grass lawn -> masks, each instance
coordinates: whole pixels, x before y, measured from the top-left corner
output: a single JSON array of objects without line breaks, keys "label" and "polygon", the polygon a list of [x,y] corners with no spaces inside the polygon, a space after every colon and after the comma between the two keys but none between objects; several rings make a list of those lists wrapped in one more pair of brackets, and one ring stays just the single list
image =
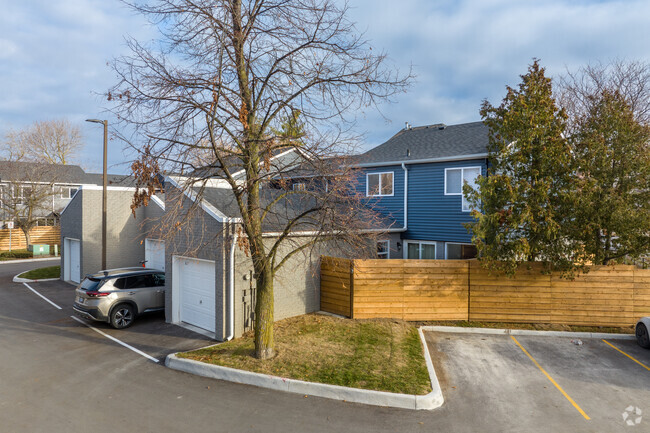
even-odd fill
[{"label": "grass lawn", "polygon": [[317,314],[310,314],[275,322],[276,357],[264,361],[254,358],[254,342],[252,333],[245,334],[242,338],[208,348],[180,354],[179,357],[256,372],[308,381],[358,388],[399,393],[423,395],[431,391],[430,381],[423,354],[423,349],[416,327],[405,322],[390,320],[357,320],[343,319]]},{"label": "grass lawn", "polygon": [[60,266],[53,266],[40,268],[28,271],[23,273],[19,275],[20,278],[24,278],[36,280],[39,279],[56,278],[60,278]]},{"label": "grass lawn", "polygon": [[581,332],[590,332],[613,333],[630,334],[634,334],[634,326],[624,327],[611,327],[589,326],[568,325],[556,324],[526,324],[514,323],[466,321],[430,321],[426,322],[417,322],[416,326],[424,326],[428,325],[443,326],[469,327],[484,328],[515,329],[550,331]]}]

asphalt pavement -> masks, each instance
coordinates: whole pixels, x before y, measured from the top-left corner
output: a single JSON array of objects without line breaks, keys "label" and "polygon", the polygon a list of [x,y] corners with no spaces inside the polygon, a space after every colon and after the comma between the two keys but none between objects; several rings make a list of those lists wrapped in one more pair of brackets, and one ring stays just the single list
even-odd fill
[{"label": "asphalt pavement", "polygon": [[[445,405],[430,412],[377,407],[285,393],[194,376],[165,368],[161,361],[168,353],[196,348],[215,343],[202,335],[164,322],[162,314],[140,317],[130,329],[117,331],[104,324],[73,320],[71,307],[74,287],[59,281],[28,284],[34,291],[23,284],[13,283],[11,278],[21,271],[54,263],[30,263],[0,264],[0,432],[107,432],[122,431],[165,432],[446,432],[550,432],[650,431],[650,371],[602,342],[589,340],[579,347],[565,340],[542,337],[516,337],[520,347],[508,336],[448,335],[427,332],[427,340],[443,390]],[[650,351],[642,351],[630,341],[611,342],[646,366],[650,365]],[[638,425],[628,428],[621,416],[629,405],[647,412]],[[540,370],[541,366],[590,418],[586,419]],[[525,348],[539,366],[519,347]]]}]

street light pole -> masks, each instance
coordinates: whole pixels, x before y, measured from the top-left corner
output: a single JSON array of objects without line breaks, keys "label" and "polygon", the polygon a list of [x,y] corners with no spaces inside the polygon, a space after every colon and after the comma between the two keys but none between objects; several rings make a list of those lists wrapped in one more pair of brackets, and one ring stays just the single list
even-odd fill
[{"label": "street light pole", "polygon": [[107,148],[108,124],[107,120],[87,119],[88,122],[103,124],[104,130],[103,153],[103,180],[102,203],[102,245],[101,268],[104,271],[107,267],[106,259],[107,243]]}]

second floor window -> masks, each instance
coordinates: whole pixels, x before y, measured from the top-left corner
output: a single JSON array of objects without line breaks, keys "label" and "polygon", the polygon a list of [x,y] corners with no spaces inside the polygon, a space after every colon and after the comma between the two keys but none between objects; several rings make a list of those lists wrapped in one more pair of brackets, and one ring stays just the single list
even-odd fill
[{"label": "second floor window", "polygon": [[305,183],[294,183],[293,186],[293,190],[296,191],[305,191],[306,189],[306,187]]},{"label": "second floor window", "polygon": [[65,199],[69,199],[73,197],[77,190],[77,188],[75,187],[61,187],[61,198]]},{"label": "second floor window", "polygon": [[481,174],[481,167],[464,167],[460,168],[451,168],[445,169],[445,188],[444,195],[462,195],[462,211],[470,211],[470,205],[463,192],[463,186],[465,183],[469,184],[472,188],[476,188],[476,180]]},{"label": "second floor window", "polygon": [[366,194],[368,196],[393,196],[393,172],[385,172],[383,173],[371,173],[366,175],[366,183],[367,187]]}]

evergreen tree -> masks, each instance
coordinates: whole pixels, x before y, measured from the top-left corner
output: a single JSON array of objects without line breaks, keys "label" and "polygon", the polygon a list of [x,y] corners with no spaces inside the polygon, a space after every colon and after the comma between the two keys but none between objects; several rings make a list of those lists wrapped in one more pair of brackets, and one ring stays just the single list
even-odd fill
[{"label": "evergreen tree", "polygon": [[489,161],[488,176],[477,179],[478,192],[465,184],[464,191],[473,206],[475,221],[466,226],[473,231],[473,241],[477,246],[480,259],[487,268],[514,273],[518,264],[524,261],[543,261],[553,268],[569,268],[573,266],[573,252],[576,246],[566,237],[565,228],[571,205],[572,159],[568,142],[564,136],[567,118],[565,112],[557,106],[553,96],[551,79],[547,77],[536,59],[516,89],[507,86],[507,94],[499,107],[493,107],[487,100],[483,102],[480,113],[489,130]]},{"label": "evergreen tree", "polygon": [[618,91],[603,90],[600,94],[589,96],[589,109],[578,123],[578,132],[574,138],[574,151],[578,168],[575,215],[572,231],[584,247],[584,258],[596,264],[607,264],[611,261],[627,256],[634,258],[650,251],[650,127],[636,121],[632,107]]}]

